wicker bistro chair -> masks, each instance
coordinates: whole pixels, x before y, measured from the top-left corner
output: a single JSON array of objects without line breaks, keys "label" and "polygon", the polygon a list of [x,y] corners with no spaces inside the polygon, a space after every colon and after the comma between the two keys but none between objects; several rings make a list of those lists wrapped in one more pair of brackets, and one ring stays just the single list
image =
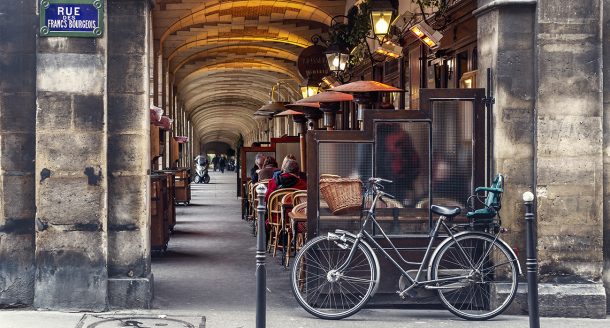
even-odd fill
[{"label": "wicker bistro chair", "polygon": [[249,221],[253,219],[251,191],[252,181],[250,180],[243,185],[243,194],[242,194],[245,199],[245,203],[244,218],[245,220]]},{"label": "wicker bistro chair", "polygon": [[282,206],[282,198],[287,194],[291,193],[298,189],[290,188],[285,188],[276,190],[269,195],[267,206],[267,221],[270,226],[270,232],[268,244],[268,251],[270,252],[273,246],[273,256],[276,256],[278,244],[283,227],[282,216],[283,211]]},{"label": "wicker bistro chair", "polygon": [[307,201],[307,191],[305,190],[297,190],[299,191],[295,191],[292,195],[292,202],[293,206],[295,206],[302,203]]},{"label": "wicker bistro chair", "polygon": [[[294,205],[293,209],[287,214],[290,220],[291,232],[288,245],[292,245],[294,242],[294,247],[295,253],[299,251],[302,247],[307,237],[307,201]],[[289,251],[286,252],[285,266],[288,267],[289,265],[289,261],[291,256]]]}]

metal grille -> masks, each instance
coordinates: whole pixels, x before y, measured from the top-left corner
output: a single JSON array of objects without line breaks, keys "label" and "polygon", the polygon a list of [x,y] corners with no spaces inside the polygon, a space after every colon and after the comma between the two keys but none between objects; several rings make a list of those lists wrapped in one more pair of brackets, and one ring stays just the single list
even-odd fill
[{"label": "metal grille", "polygon": [[437,101],[432,103],[433,126],[431,187],[433,204],[465,207],[467,198],[473,192],[473,173],[472,169],[473,161],[473,105],[471,101]]},{"label": "metal grille", "polygon": [[[427,231],[429,226],[429,215],[428,208],[420,206],[420,199],[429,199],[430,136],[430,123],[426,121],[415,121],[411,122],[379,122],[375,124],[375,138],[376,142],[375,155],[375,172],[376,176],[393,181],[393,183],[386,183],[384,191],[396,197],[396,201],[387,200],[377,206],[377,218],[382,228],[387,234],[400,235]],[[376,235],[381,232],[373,230]]]},{"label": "metal grille", "polygon": [[[332,142],[320,143],[318,156],[319,160],[319,174],[334,174],[342,177],[359,178],[364,182],[368,180],[372,176],[373,170],[373,144],[362,142],[358,143]],[[354,232],[358,231],[360,227],[360,218],[359,213],[354,213],[338,216],[332,214],[321,197],[319,197],[320,201],[319,205],[319,219],[318,230],[320,235],[330,231],[341,229]],[[321,176],[317,176],[318,181]]]}]

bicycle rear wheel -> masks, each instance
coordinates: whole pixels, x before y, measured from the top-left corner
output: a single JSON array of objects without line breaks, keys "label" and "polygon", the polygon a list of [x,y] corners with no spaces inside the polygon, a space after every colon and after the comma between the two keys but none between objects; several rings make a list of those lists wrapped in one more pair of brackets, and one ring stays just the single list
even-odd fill
[{"label": "bicycle rear wheel", "polygon": [[444,279],[446,280],[431,287],[437,289],[441,300],[448,310],[459,317],[470,320],[486,320],[494,317],[501,313],[510,305],[516,294],[518,283],[517,277],[519,273],[512,253],[502,244],[494,241],[493,236],[475,233],[469,233],[457,237],[441,247],[432,260],[430,276],[433,280]]},{"label": "bicycle rear wheel", "polygon": [[375,284],[375,263],[371,254],[362,244],[358,244],[352,259],[345,269],[338,270],[346,261],[350,252],[354,246],[354,241],[350,239],[345,241],[330,239],[326,236],[321,236],[313,239],[306,244],[296,256],[291,269],[291,284],[294,296],[302,307],[311,314],[323,319],[341,319],[353,315],[363,307],[369,299]]}]

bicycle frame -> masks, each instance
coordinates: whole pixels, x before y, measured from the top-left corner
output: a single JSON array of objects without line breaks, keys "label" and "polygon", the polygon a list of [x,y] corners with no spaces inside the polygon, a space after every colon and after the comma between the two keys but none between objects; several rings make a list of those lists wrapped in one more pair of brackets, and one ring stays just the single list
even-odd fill
[{"label": "bicycle frame", "polygon": [[[364,239],[365,246],[370,249],[366,243],[370,243],[380,251],[400,272],[410,282],[410,286],[398,293],[401,298],[413,288],[441,282],[445,282],[469,278],[469,275],[438,279],[419,281],[424,270],[424,266],[429,262],[432,254],[432,247],[438,235],[441,225],[449,235],[443,240],[455,240],[455,235],[446,223],[446,217],[442,216],[438,219],[431,232],[425,254],[420,262],[414,262],[408,261],[404,258],[376,220],[375,214],[375,210],[377,202],[380,198],[387,194],[376,189],[374,199],[359,232],[354,237],[355,239],[354,244],[345,262],[336,270],[341,272],[349,265],[361,240]],[[373,237],[364,229],[370,220],[382,234],[385,240],[387,240],[390,246],[402,261],[407,264],[414,265],[420,265],[415,278],[411,278],[407,272]],[[459,243],[456,243],[464,256],[470,261],[470,259]],[[499,233],[494,235],[494,243],[499,240]],[[474,270],[478,270],[473,263],[469,263]],[[338,229],[335,233],[346,233]],[[521,273],[520,266],[518,265],[520,275]]]}]

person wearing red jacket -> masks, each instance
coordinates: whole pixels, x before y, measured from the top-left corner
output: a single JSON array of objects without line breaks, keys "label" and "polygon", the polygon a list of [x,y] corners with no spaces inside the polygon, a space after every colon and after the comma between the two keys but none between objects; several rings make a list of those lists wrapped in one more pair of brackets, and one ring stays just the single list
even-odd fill
[{"label": "person wearing red jacket", "polygon": [[282,173],[274,176],[274,178],[269,181],[267,191],[265,195],[265,201],[268,201],[270,194],[274,191],[278,189],[287,188],[293,188],[303,190],[307,190],[307,183],[304,175],[300,173],[299,164],[294,160],[289,160],[282,166]]}]

